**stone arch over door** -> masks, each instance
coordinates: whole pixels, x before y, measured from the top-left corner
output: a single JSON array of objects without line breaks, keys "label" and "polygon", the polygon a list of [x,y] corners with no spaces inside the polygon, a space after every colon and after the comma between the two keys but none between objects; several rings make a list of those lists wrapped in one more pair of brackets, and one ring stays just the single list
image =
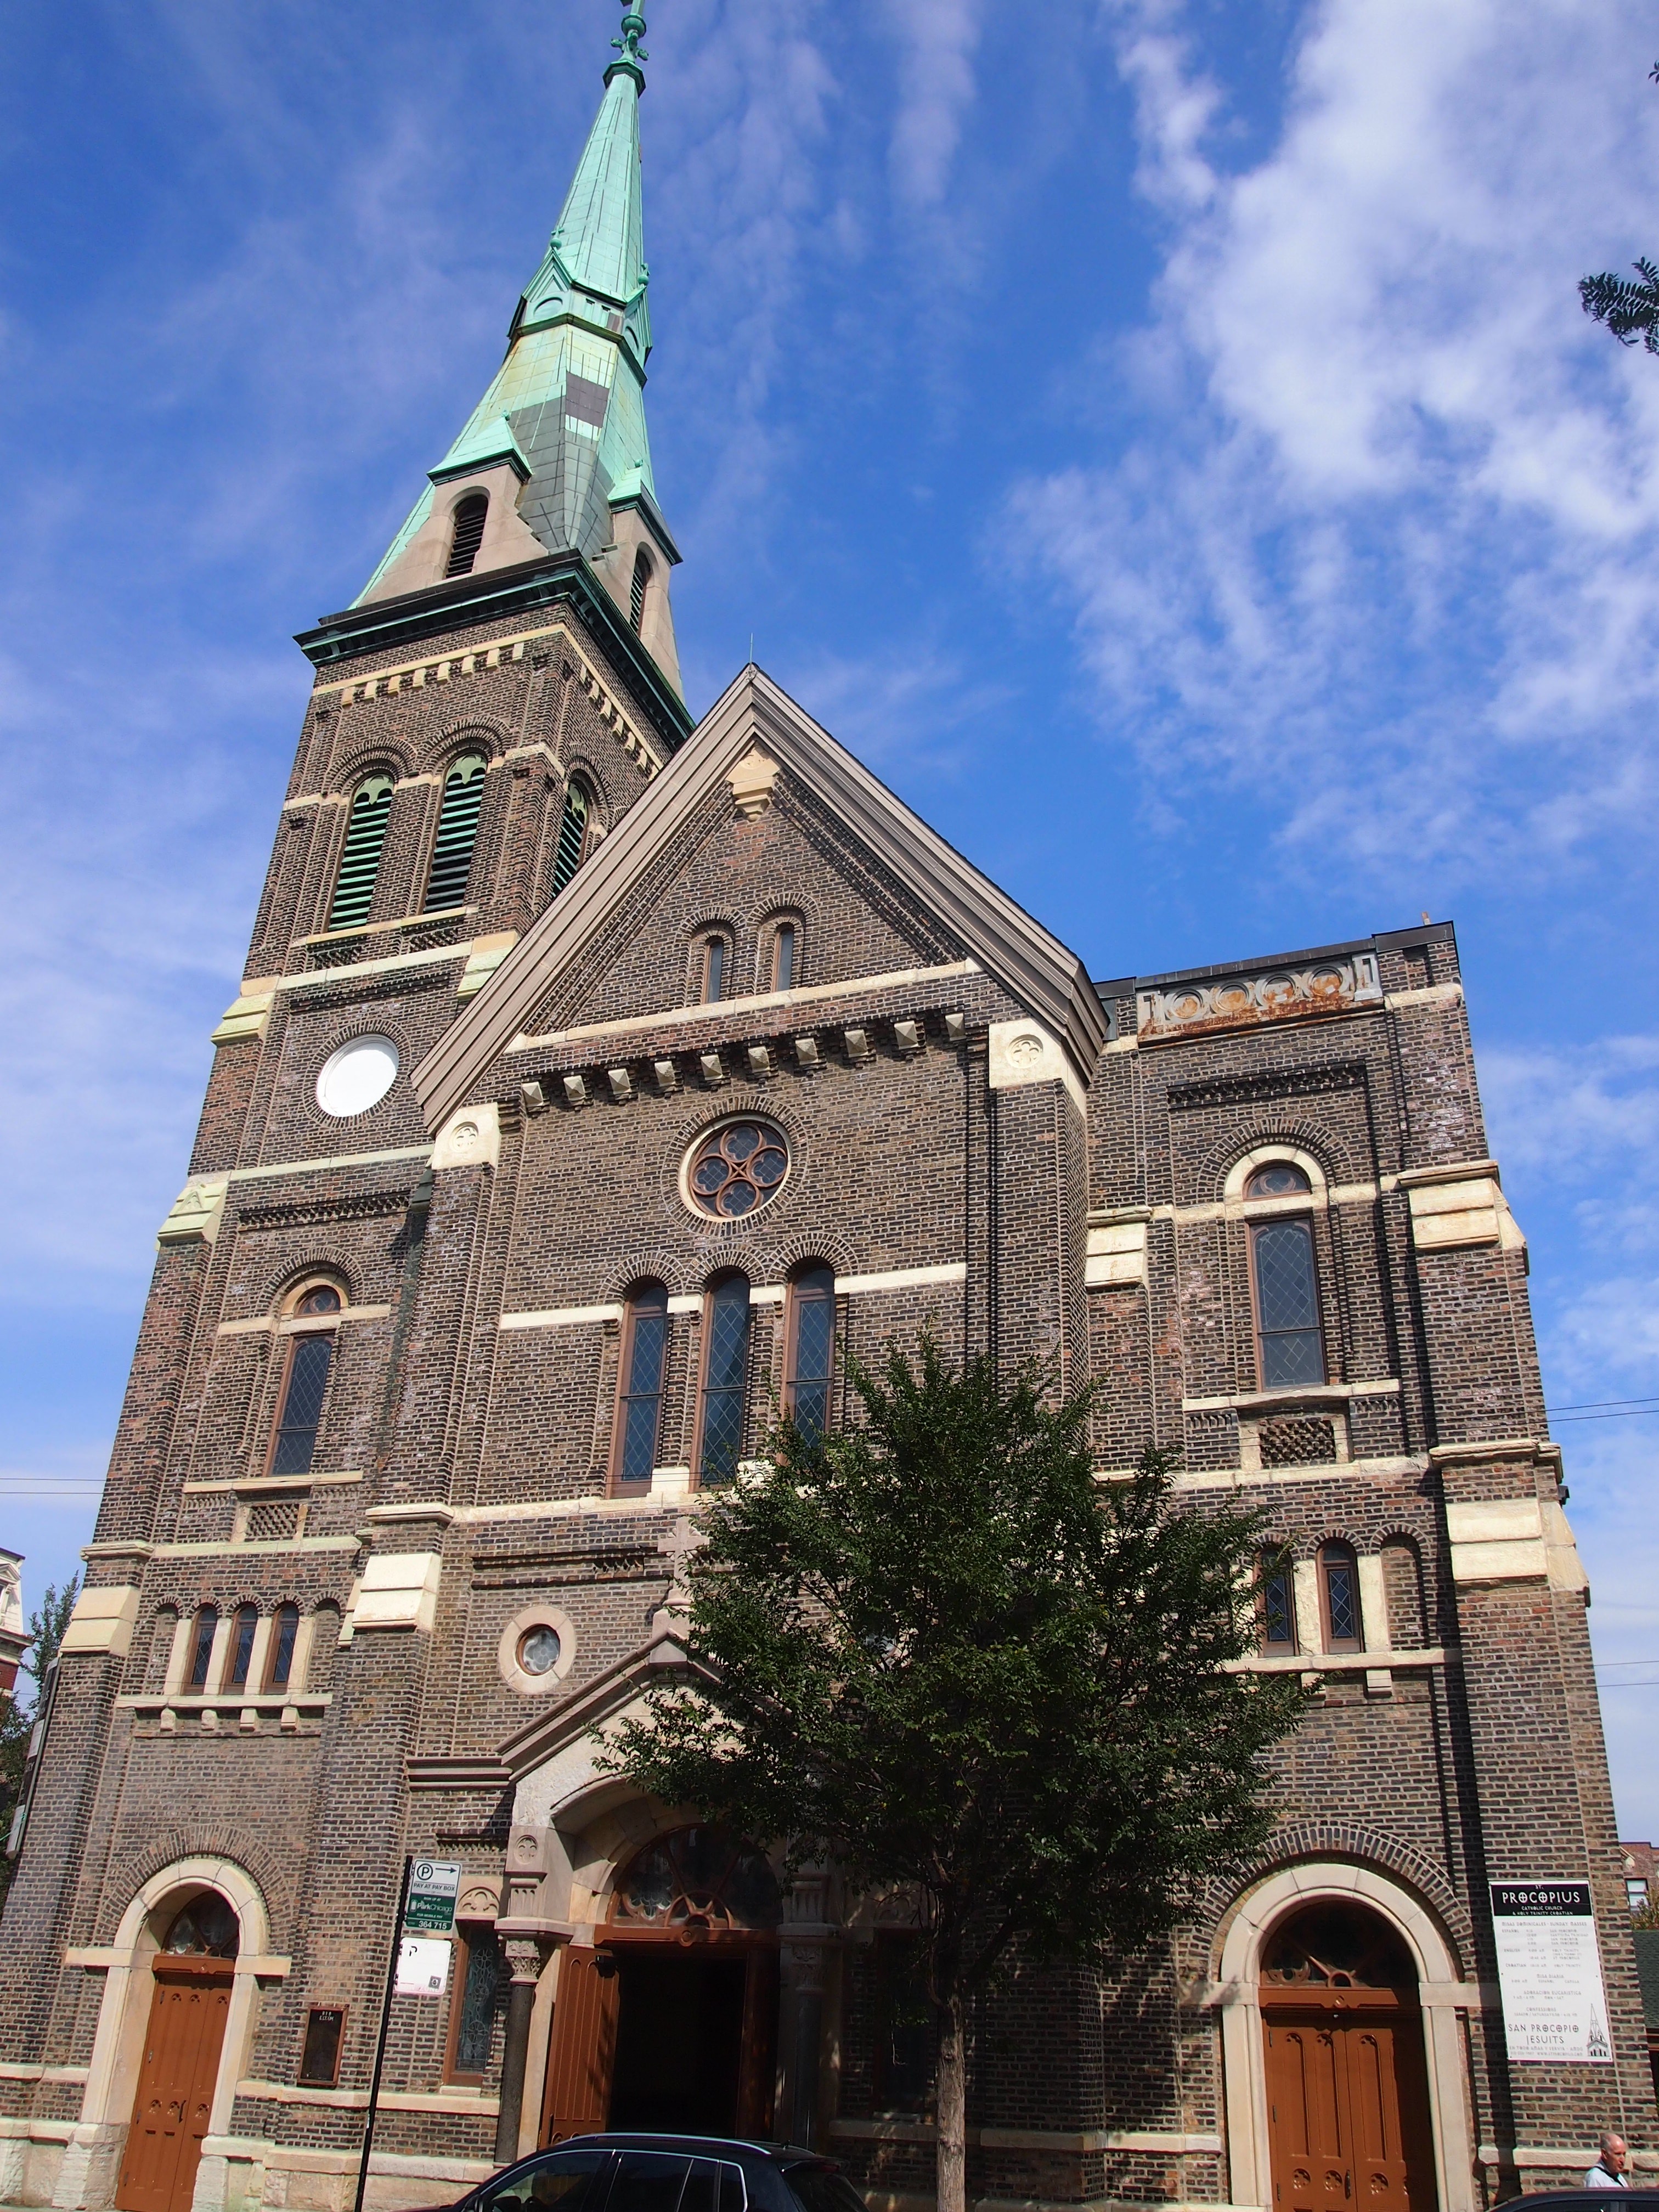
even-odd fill
[{"label": "stone arch over door", "polygon": [[1220,2013],[1231,2197],[1233,2203],[1267,2207],[1273,2203],[1261,1982],[1262,1956],[1267,1937],[1292,1911],[1320,1901],[1368,1907],[1403,1939],[1417,1972],[1434,2150],[1435,2182],[1440,2212],[1478,2212],[1475,2152],[1460,2014],[1481,2008],[1479,1984],[1466,1984],[1447,1937],[1421,1901],[1391,1877],[1371,1867],[1337,1862],[1310,1862],[1281,1869],[1260,1878],[1237,1901],[1221,1934],[1211,2001]]},{"label": "stone arch over door", "polygon": [[[203,1855],[179,1858],[149,1876],[130,1901],[110,1945],[69,1957],[68,1963],[104,1968],[105,1984],[79,2122],[65,2150],[53,2201],[59,2212],[105,2212],[113,2205],[140,2074],[154,1990],[153,1963],[174,1916],[194,1897],[213,1892],[234,1912],[239,1928],[236,1957],[228,1961],[232,1986],[209,2119],[208,2141],[228,2133],[236,2083],[244,2072],[253,2025],[258,1980],[285,1976],[289,1961],[270,1955],[268,1913],[261,1890],[246,1869],[228,1858]],[[197,2184],[197,2202],[223,2200],[224,2160],[204,2151]]]}]

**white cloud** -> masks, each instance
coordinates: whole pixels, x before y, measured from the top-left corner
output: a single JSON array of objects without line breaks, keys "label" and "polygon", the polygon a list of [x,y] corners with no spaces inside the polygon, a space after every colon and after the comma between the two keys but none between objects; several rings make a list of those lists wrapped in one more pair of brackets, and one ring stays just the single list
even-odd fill
[{"label": "white cloud", "polygon": [[1338,840],[1364,863],[1382,867],[1401,847],[1467,879],[1528,858],[1548,868],[1651,823],[1659,798],[1659,757],[1646,732],[1659,683],[1659,375],[1580,316],[1576,277],[1652,245],[1659,100],[1637,65],[1642,20],[1632,0],[1318,0],[1302,16],[1284,111],[1267,156],[1229,172],[1225,111],[1174,5],[1117,8],[1119,66],[1135,94],[1140,188],[1170,228],[1152,326],[1119,350],[1117,390],[1136,431],[1121,458],[1030,480],[1014,495],[1009,519],[1073,613],[1102,720],[1130,737],[1152,775],[1196,767],[1258,791],[1290,790],[1285,841]]},{"label": "white cloud", "polygon": [[900,102],[892,135],[890,160],[894,186],[900,202],[916,208],[935,208],[945,196],[966,117],[975,96],[975,62],[982,31],[985,0],[886,0],[891,31],[901,43]]}]

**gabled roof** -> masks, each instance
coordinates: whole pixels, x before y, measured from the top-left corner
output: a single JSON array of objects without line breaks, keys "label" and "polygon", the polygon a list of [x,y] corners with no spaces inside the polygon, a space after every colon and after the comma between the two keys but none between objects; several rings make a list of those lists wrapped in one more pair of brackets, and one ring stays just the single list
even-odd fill
[{"label": "gabled roof", "polygon": [[750,665],[732,684],[668,765],[582,867],[569,889],[550,906],[417,1068],[412,1078],[428,1127],[435,1131],[532,1017],[560,976],[606,938],[612,917],[674,830],[757,747],[813,795],[902,880],[1024,1009],[1060,1039],[1084,1084],[1089,1083],[1108,1032],[1107,1017],[1082,962],[917,817],[758,668]]},{"label": "gabled roof", "polygon": [[550,1761],[574,1744],[599,1733],[605,1723],[630,1706],[670,1672],[694,1680],[713,1680],[706,1668],[689,1660],[681,1629],[672,1623],[657,1626],[647,1641],[609,1667],[576,1694],[519,1728],[500,1745],[496,1757],[514,1782]]}]

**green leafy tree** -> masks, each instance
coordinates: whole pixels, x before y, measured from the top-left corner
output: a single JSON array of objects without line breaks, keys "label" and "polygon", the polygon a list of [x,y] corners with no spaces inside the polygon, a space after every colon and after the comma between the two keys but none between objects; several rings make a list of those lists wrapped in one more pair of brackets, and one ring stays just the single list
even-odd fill
[{"label": "green leafy tree", "polygon": [[[1647,352],[1659,355],[1659,270],[1650,259],[1642,257],[1634,264],[1638,283],[1609,271],[1580,280],[1579,289],[1583,310],[1606,326],[1622,344],[1632,344],[1639,334]],[[1659,83],[1659,64],[1657,61],[1650,73],[1650,79]]]},{"label": "green leafy tree", "polygon": [[[28,1621],[29,1645],[20,1669],[18,1691],[0,1697],[0,1845],[3,1845],[14,1811],[22,1790],[28,1742],[38,1712],[46,1672],[60,1648],[79,1588],[79,1577],[75,1577],[61,1593],[51,1584]],[[0,1850],[0,1905],[4,1904],[16,1863]],[[33,1694],[26,1704],[19,1692],[25,1677],[33,1684]]]},{"label": "green leafy tree", "polygon": [[1239,1863],[1266,1838],[1266,1758],[1304,1709],[1296,1678],[1233,1669],[1254,1638],[1245,1591],[1260,1534],[1255,1516],[1177,1508],[1167,1459],[1150,1452],[1133,1478],[1102,1483],[1091,1465],[1088,1391],[1053,1407],[1030,1372],[1005,1384],[983,1358],[956,1370],[927,1342],[915,1365],[893,1350],[880,1377],[854,1374],[863,1424],[817,1440],[783,1421],[770,1465],[714,1498],[690,1567],[691,1674],[654,1692],[647,1715],[620,1730],[608,1763],[665,1801],[786,1850],[788,1866],[828,1858],[859,1893],[900,1887],[914,1899],[936,2032],[939,2212],[963,2212],[966,2032],[972,1999],[1017,1959],[1118,1960],[1176,1923],[1206,1879]]}]

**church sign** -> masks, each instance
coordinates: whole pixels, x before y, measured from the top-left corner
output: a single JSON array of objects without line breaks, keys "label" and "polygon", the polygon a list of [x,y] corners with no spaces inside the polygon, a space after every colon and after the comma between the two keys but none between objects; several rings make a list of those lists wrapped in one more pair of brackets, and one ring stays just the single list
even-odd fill
[{"label": "church sign", "polygon": [[1512,2061],[1611,2063],[1613,2057],[1589,1883],[1571,1881],[1492,1882],[1492,1905],[1506,2040]]}]

